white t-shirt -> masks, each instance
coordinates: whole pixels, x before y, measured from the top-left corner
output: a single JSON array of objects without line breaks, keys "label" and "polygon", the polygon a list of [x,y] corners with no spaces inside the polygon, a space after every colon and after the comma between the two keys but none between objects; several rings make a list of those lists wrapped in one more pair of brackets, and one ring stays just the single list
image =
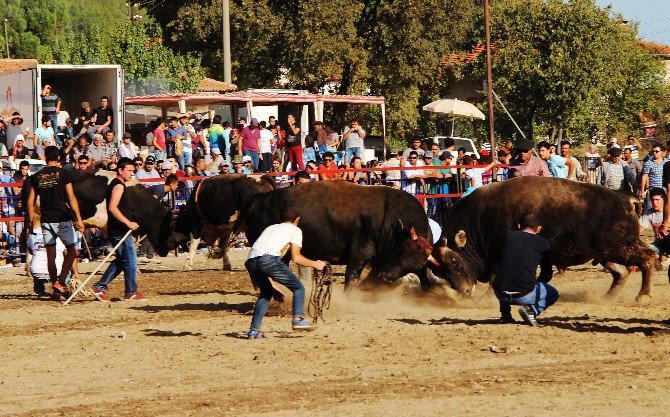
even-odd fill
[{"label": "white t-shirt", "polygon": [[653,229],[656,234],[663,221],[664,216],[663,212],[658,212],[651,208],[643,212],[639,219],[639,223],[642,228],[649,229]]},{"label": "white t-shirt", "polygon": [[[470,168],[465,170],[465,177],[468,181],[466,182],[466,186],[468,187],[472,186],[476,188],[481,187],[483,184],[482,179],[482,175],[487,171],[483,168]],[[470,179],[474,179],[474,184],[471,183]]]},{"label": "white t-shirt", "polygon": [[187,133],[182,141],[182,152],[188,153],[192,153],[192,138],[191,134],[192,132],[195,136],[195,129],[191,124],[187,123],[186,125],[182,125],[185,129]]},{"label": "white t-shirt", "polygon": [[266,129],[261,129],[260,132],[260,152],[263,153],[270,153],[272,152],[271,147],[271,142],[274,138],[274,136],[270,130]]},{"label": "white t-shirt", "polygon": [[302,230],[292,223],[281,223],[269,226],[263,231],[258,239],[254,244],[249,254],[249,259],[264,255],[281,256],[281,251],[288,243],[293,243],[302,248]]},{"label": "white t-shirt", "polygon": [[207,175],[213,176],[218,175],[219,175],[220,171],[220,167],[222,167],[225,162],[226,162],[224,157],[221,155],[217,155],[214,154],[210,155],[206,155],[205,157],[205,161],[208,166],[213,160],[213,157],[217,157],[217,161],[216,162],[210,169],[205,171]]},{"label": "white t-shirt", "polygon": [[[27,244],[33,254],[30,264],[30,270],[33,275],[49,276],[47,264],[47,254],[42,232],[41,227],[38,227],[33,229],[33,234],[29,234]],[[55,262],[57,270],[57,274],[60,274],[64,258],[63,254],[66,249],[60,238],[57,238],[56,247],[56,255]]]}]

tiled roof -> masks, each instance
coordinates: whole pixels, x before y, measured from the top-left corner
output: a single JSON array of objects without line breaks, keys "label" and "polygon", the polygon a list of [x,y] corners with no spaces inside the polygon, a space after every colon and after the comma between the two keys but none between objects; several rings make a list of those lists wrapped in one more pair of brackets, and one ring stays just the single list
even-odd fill
[{"label": "tiled roof", "polygon": [[0,74],[3,74],[17,72],[26,69],[35,67],[40,63],[35,59],[0,59]]},{"label": "tiled roof", "polygon": [[[443,67],[456,63],[468,63],[479,58],[479,56],[485,53],[485,44],[477,44],[470,52],[466,53],[452,53],[448,55],[444,55],[442,58],[441,63]],[[491,45],[491,51],[495,50],[495,45],[493,42]]]},{"label": "tiled roof", "polygon": [[639,42],[642,46],[649,47],[652,49],[655,54],[662,55],[670,55],[670,46],[642,40],[639,40]]},{"label": "tiled roof", "polygon": [[200,82],[198,88],[198,92],[220,92],[220,93],[236,91],[237,90],[237,86],[233,84],[228,84],[228,83],[210,78],[203,78]]}]

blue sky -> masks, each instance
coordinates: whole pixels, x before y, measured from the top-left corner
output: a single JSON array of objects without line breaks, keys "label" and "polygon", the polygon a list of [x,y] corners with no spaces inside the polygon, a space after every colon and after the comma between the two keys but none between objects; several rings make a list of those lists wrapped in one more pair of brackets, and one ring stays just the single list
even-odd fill
[{"label": "blue sky", "polygon": [[670,46],[670,0],[596,0],[596,4],[602,7],[612,5],[612,10],[621,14],[625,19],[639,22],[638,32],[640,38],[650,41]]}]

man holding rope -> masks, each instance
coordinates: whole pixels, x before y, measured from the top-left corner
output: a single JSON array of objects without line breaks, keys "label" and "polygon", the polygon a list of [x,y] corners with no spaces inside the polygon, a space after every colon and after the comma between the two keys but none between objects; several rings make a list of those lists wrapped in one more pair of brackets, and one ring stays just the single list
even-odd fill
[{"label": "man holding rope", "polygon": [[[60,151],[58,147],[50,146],[45,149],[46,166],[30,178],[31,184],[27,203],[28,225],[28,230],[33,231],[33,221],[35,214],[35,205],[36,197],[40,196],[41,222],[41,227],[47,255],[47,266],[53,289],[53,297],[57,300],[67,292],[66,279],[77,254],[76,244],[77,240],[72,222],[74,213],[77,230],[84,231],[84,226],[72,184],[72,178],[68,171],[60,167]],[[58,237],[66,247],[66,254],[59,275],[56,265],[56,245]]]},{"label": "man holding rope", "polygon": [[273,295],[279,300],[283,299],[281,292],[274,287],[272,280],[276,281],[290,289],[293,293],[293,309],[292,330],[297,331],[310,331],[315,330],[316,326],[304,319],[304,310],[305,288],[298,278],[282,260],[280,253],[285,246],[290,244],[291,260],[299,265],[312,267],[320,271],[326,266],[326,262],[321,260],[313,261],[301,255],[302,239],[302,230],[297,227],[300,218],[295,207],[287,206],[282,209],[281,215],[282,223],[269,226],[263,231],[253,246],[245,265],[250,274],[253,285],[261,290],[254,309],[251,327],[247,334],[248,339],[257,339],[265,337],[260,330],[263,318]]},{"label": "man holding rope", "polygon": [[124,157],[117,162],[117,176],[108,185],[106,195],[108,218],[108,237],[112,245],[116,246],[116,259],[112,261],[100,280],[92,286],[93,292],[97,299],[104,302],[111,302],[106,293],[108,286],[117,275],[124,271],[125,287],[125,301],[142,301],[147,299],[137,291],[136,277],[137,271],[137,256],[131,231],[137,230],[140,226],[131,219],[129,205],[125,191],[125,183],[130,180],[134,173],[134,165],[132,160]]}]

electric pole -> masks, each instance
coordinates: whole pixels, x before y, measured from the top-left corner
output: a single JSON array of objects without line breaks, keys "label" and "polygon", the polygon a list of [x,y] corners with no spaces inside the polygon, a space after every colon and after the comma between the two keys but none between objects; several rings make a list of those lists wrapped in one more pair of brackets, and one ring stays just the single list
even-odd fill
[{"label": "electric pole", "polygon": [[7,25],[8,23],[8,19],[5,18],[4,21],[4,30],[5,38],[6,54],[6,58],[10,59],[9,58],[9,52],[8,33]]},{"label": "electric pole", "polygon": [[489,10],[489,0],[484,0],[485,25],[486,47],[487,78],[487,93],[489,125],[489,141],[491,145],[491,154],[494,159],[496,154],[494,128],[494,110],[493,93],[492,74],[491,51],[490,33]]},{"label": "electric pole", "polygon": [[223,24],[223,62],[224,82],[232,85],[231,57],[230,36],[230,27],[229,4],[229,0],[222,0]]}]

